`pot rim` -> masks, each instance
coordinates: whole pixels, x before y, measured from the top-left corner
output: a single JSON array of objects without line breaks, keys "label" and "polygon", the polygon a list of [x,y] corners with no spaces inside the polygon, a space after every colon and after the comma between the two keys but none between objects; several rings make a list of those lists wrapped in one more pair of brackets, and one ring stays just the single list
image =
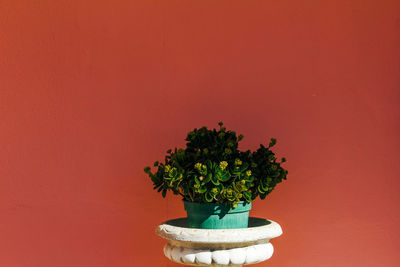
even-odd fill
[{"label": "pot rim", "polygon": [[185,200],[182,200],[184,204],[184,208],[186,211],[196,209],[203,209],[199,211],[202,213],[211,213],[215,214],[222,213],[233,213],[246,212],[250,211],[252,207],[252,203],[251,202],[249,203],[245,201],[241,201],[239,202],[237,207],[228,209],[226,205],[223,203],[203,203],[193,202]]}]

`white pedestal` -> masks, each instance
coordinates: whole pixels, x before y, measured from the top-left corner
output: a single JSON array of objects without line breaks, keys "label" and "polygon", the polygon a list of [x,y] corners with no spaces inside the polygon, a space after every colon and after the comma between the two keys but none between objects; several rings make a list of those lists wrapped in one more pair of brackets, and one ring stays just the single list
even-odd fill
[{"label": "white pedestal", "polygon": [[272,255],[274,250],[270,240],[281,235],[282,230],[279,224],[270,220],[251,217],[249,219],[249,227],[240,229],[202,229],[188,228],[186,218],[174,219],[157,226],[156,233],[169,241],[164,248],[164,253],[166,257],[175,262],[187,265],[196,266],[229,266],[236,267],[244,265],[258,263],[269,259]]}]

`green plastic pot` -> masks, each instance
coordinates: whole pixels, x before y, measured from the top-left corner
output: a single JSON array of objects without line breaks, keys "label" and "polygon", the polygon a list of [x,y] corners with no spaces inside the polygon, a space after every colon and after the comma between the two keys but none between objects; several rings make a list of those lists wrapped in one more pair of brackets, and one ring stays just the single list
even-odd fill
[{"label": "green plastic pot", "polygon": [[213,203],[201,203],[189,202],[184,200],[184,207],[187,213],[188,223],[189,228],[212,229],[224,229],[247,228],[248,224],[249,212],[251,208],[251,203],[239,202],[237,207],[232,209],[227,208],[225,205]]}]

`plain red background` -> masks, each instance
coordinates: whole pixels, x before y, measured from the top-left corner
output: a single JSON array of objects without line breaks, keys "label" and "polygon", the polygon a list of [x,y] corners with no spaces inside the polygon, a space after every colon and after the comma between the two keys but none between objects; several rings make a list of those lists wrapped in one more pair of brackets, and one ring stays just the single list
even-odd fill
[{"label": "plain red background", "polygon": [[169,196],[164,199],[152,189],[151,182],[142,171],[144,166],[162,158],[167,148],[184,145],[185,132],[204,125],[214,128],[221,119],[230,128],[244,134],[242,149],[253,149],[273,136],[278,139],[277,154],[288,158],[289,177],[264,201],[256,200],[251,215],[273,219],[283,226],[284,235],[272,241],[276,250],[272,259],[257,266],[400,266],[399,204],[400,168],[400,1],[389,0],[309,1],[236,1],[213,0],[73,1],[59,0],[22,1],[0,0],[0,267],[73,267],[180,266],[168,261],[162,254],[163,240],[155,235],[154,228],[164,220],[185,215],[180,199]]}]

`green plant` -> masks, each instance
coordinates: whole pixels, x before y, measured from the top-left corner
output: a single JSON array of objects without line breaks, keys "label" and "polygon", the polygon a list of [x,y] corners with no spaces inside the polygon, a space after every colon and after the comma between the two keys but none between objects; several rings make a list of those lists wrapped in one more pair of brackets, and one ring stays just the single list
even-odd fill
[{"label": "green plant", "polygon": [[206,203],[210,202],[227,204],[231,207],[236,207],[239,201],[252,202],[258,195],[262,200],[274,189],[276,185],[286,178],[288,171],[281,167],[281,163],[286,162],[285,157],[279,162],[270,148],[276,144],[276,139],[272,138],[267,147],[261,144],[259,148],[253,152],[249,150],[243,152],[238,149],[239,142],[243,139],[243,135],[238,135],[233,131],[227,130],[220,121],[219,128],[210,130],[205,127],[188,132],[186,139],[186,149],[181,148],[167,151],[164,163],[155,162],[156,172],[152,172],[150,167],[143,168],[153,182],[154,188],[161,192],[164,198],[169,189],[175,194],[182,196],[184,200],[193,202]]}]

